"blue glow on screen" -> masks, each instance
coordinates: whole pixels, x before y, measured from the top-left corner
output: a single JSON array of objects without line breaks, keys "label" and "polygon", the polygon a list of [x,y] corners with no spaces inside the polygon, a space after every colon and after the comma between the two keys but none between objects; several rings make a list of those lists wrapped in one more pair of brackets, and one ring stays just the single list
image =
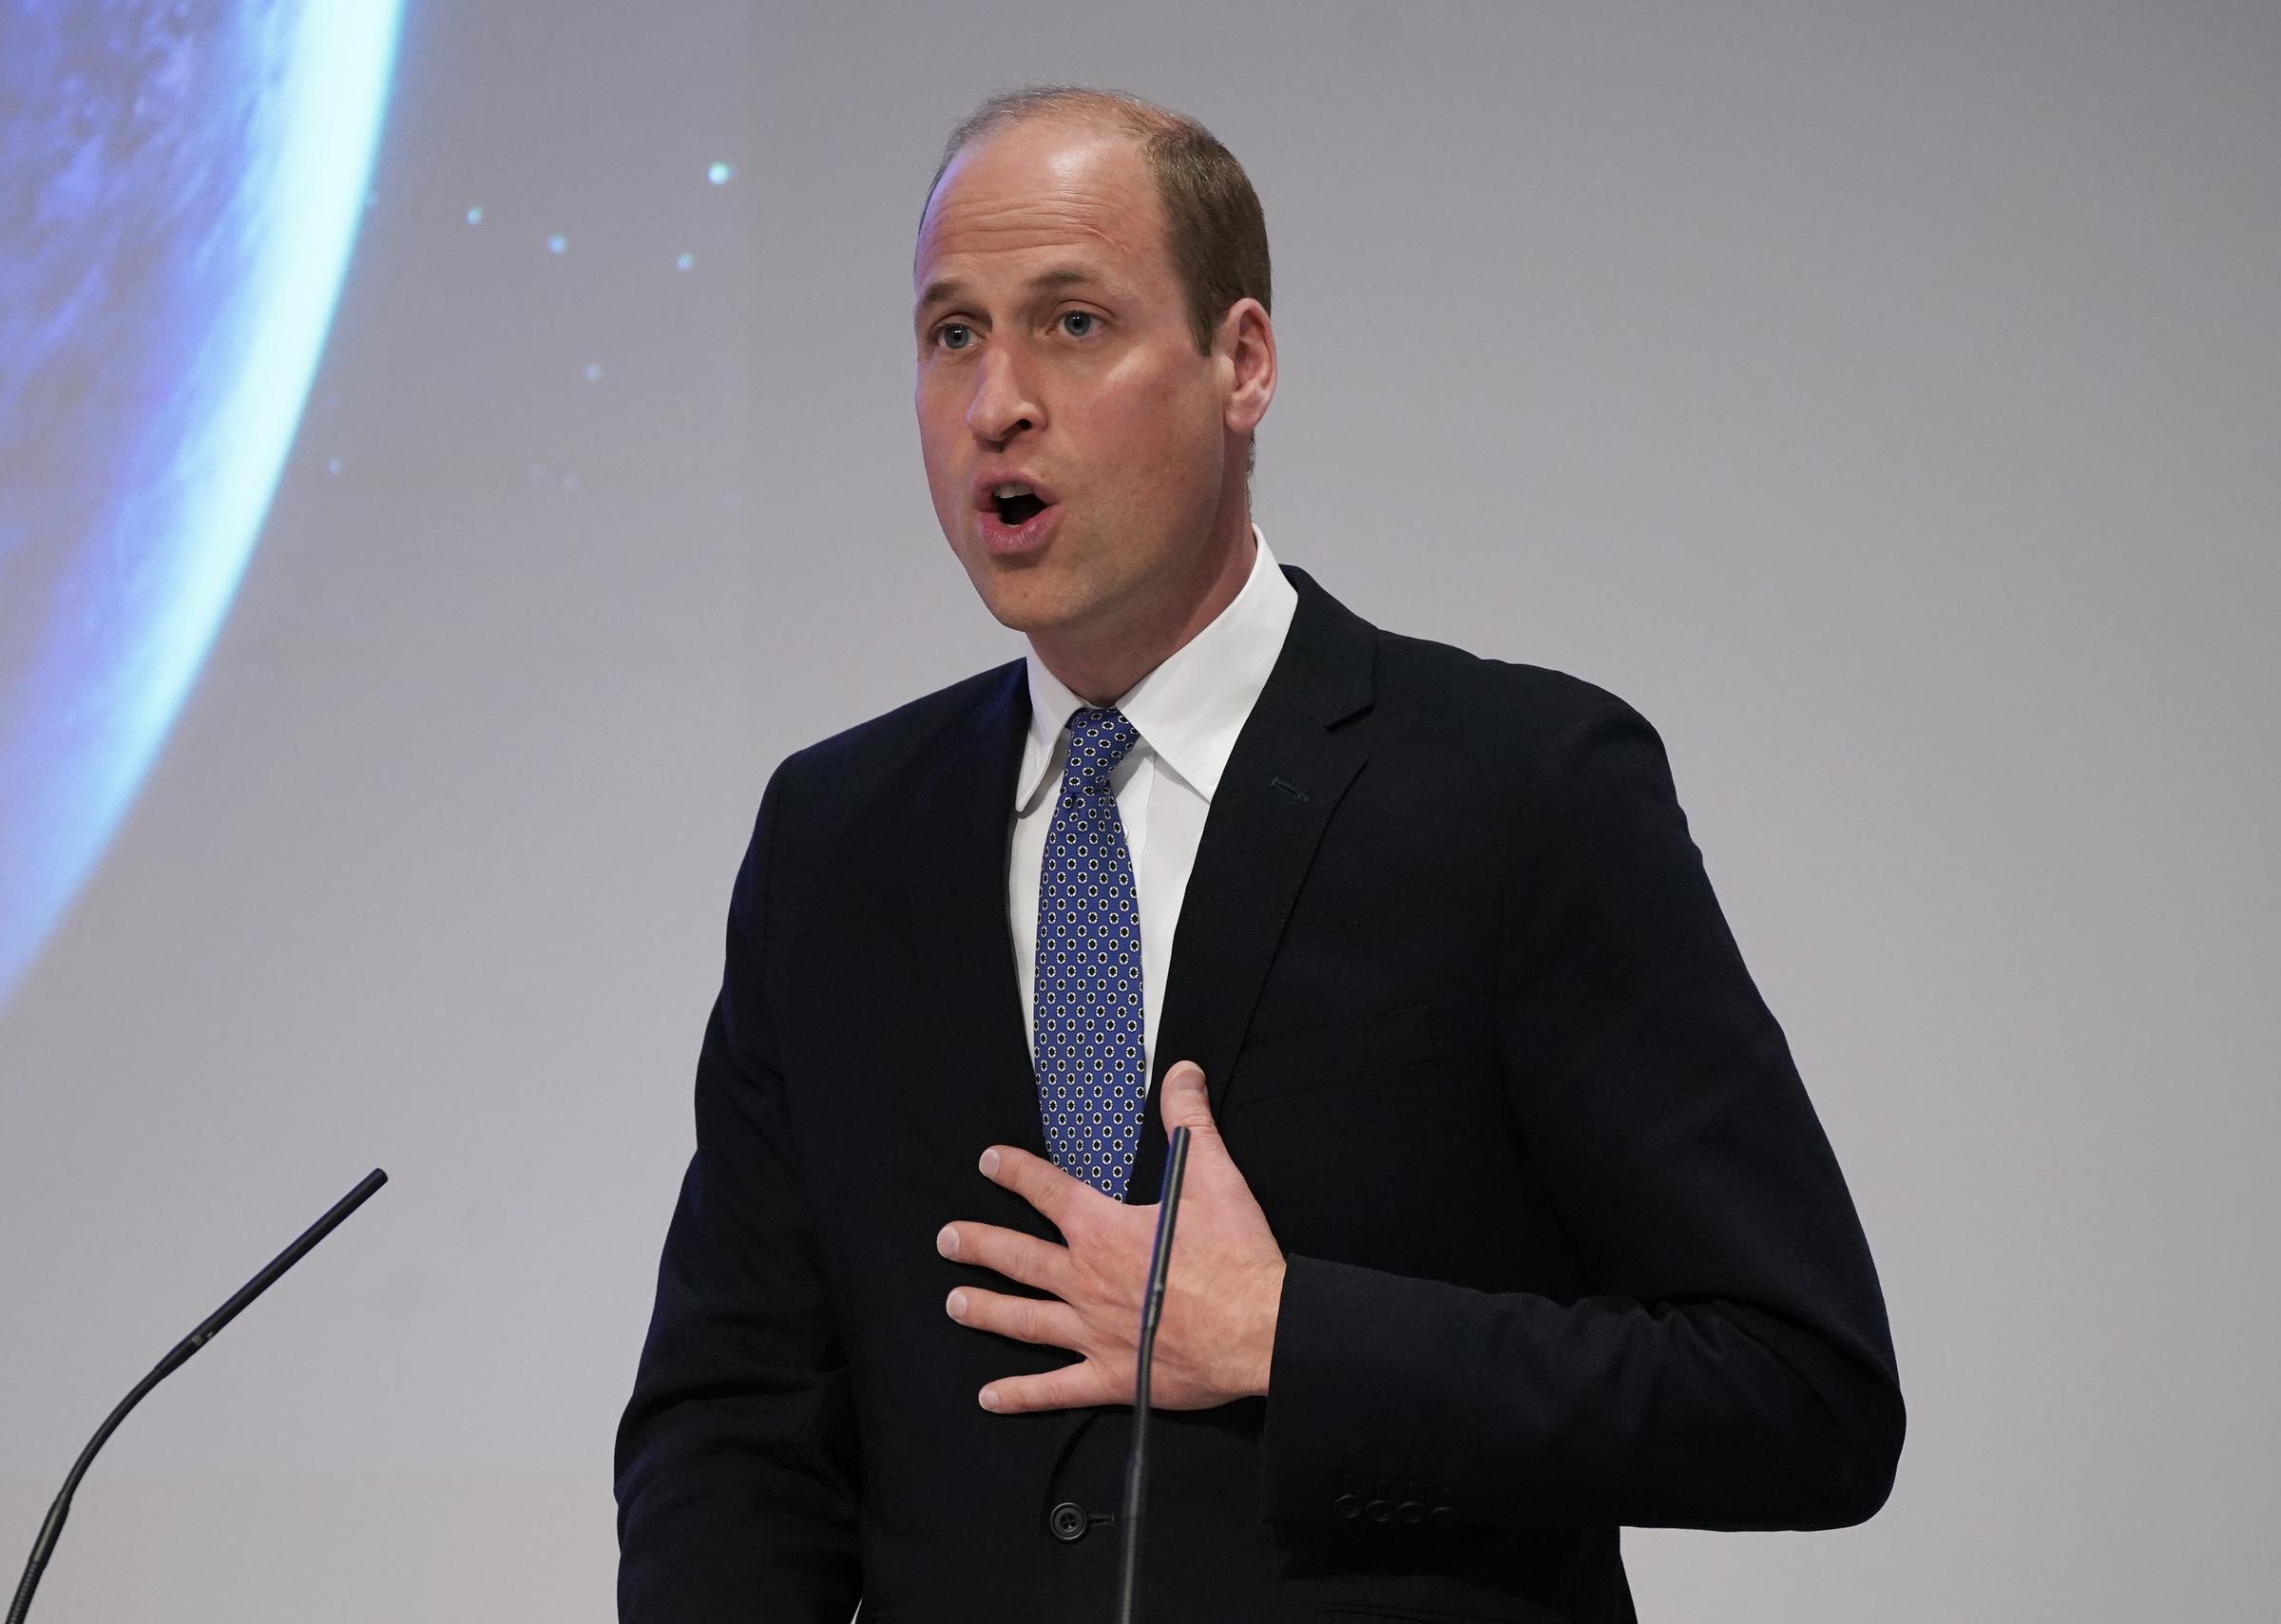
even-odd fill
[{"label": "blue glow on screen", "polygon": [[400,29],[401,0],[240,0],[186,19],[176,5],[10,0],[10,48],[0,69],[0,1003],[12,992],[123,819],[205,659],[257,542],[320,357],[364,208]]}]

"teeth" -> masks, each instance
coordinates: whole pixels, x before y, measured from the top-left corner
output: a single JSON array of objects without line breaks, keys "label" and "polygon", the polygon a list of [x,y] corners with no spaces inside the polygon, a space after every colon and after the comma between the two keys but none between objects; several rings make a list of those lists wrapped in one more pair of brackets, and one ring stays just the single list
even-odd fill
[{"label": "teeth", "polygon": [[992,493],[994,498],[1001,500],[1034,494],[1031,487],[1027,484],[1020,482],[1007,482],[995,487]]}]

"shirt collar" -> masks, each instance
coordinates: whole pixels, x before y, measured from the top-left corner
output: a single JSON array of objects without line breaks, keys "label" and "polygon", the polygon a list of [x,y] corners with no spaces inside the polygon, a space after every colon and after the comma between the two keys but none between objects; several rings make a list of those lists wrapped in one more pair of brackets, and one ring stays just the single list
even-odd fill
[{"label": "shirt collar", "polygon": [[[1239,734],[1276,661],[1295,609],[1297,593],[1277,565],[1259,526],[1253,525],[1256,556],[1239,593],[1207,626],[1141,678],[1115,703],[1162,765],[1187,782],[1209,806]],[[1018,812],[1033,806],[1051,770],[1060,763],[1068,716],[1084,703],[1032,653],[1026,660],[1031,713],[1014,802]]]}]

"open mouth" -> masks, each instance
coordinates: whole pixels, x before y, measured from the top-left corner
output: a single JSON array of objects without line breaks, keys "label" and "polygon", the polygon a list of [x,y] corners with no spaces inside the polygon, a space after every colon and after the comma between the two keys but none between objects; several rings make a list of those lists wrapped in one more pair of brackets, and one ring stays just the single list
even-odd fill
[{"label": "open mouth", "polygon": [[1016,495],[992,497],[992,504],[1001,523],[1010,527],[1018,527],[1044,510],[1045,504],[1033,493],[1024,493]]}]

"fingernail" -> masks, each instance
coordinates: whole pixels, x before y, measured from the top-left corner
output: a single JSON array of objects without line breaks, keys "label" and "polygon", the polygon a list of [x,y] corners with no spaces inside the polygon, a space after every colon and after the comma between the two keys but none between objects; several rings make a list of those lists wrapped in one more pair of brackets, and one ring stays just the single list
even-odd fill
[{"label": "fingernail", "polygon": [[959,1252],[959,1237],[953,1226],[947,1226],[938,1232],[937,1241],[938,1252],[946,1258],[956,1258]]},{"label": "fingernail", "polygon": [[953,1290],[948,1297],[946,1306],[949,1315],[954,1319],[964,1320],[968,1308],[968,1301],[963,1290]]},{"label": "fingernail", "polygon": [[984,1151],[979,1163],[980,1169],[985,1175],[994,1176],[999,1165],[999,1156],[997,1151],[993,1148]]},{"label": "fingernail", "polygon": [[987,1410],[996,1411],[1001,1404],[997,1390],[993,1387],[987,1387],[979,1394],[979,1401],[982,1406]]}]

